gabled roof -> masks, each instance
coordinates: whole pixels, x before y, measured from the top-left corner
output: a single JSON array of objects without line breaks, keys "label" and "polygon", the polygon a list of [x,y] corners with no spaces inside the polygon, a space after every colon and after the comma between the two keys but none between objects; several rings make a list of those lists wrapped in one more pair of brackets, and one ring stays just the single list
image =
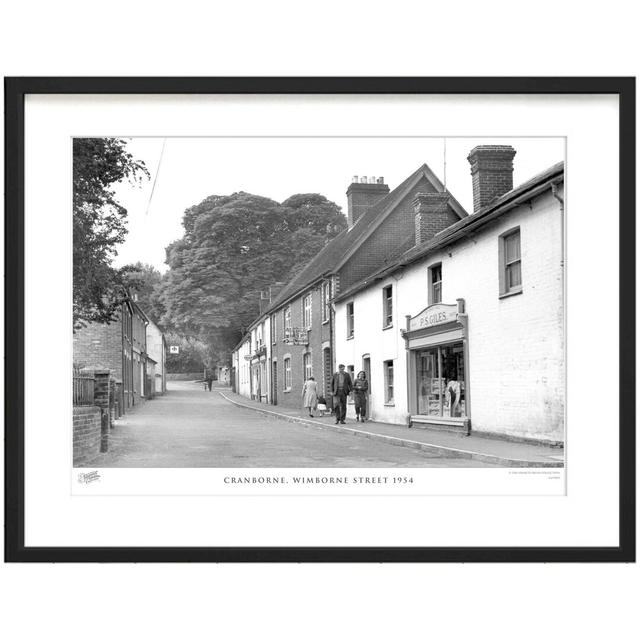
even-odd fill
[{"label": "gabled roof", "polygon": [[[401,202],[422,178],[426,178],[438,192],[445,192],[443,184],[426,164],[423,164],[406,179],[358,218],[352,226],[342,232],[326,245],[297,276],[292,278],[262,315],[265,315],[281,306],[291,298],[300,293],[323,277],[339,269],[374,231],[397,205]],[[467,213],[450,193],[450,208],[461,218],[469,217]],[[405,250],[414,243],[407,245],[410,239],[406,239],[401,248]]]},{"label": "gabled roof", "polygon": [[143,320],[147,323],[149,322],[149,318],[137,303],[131,297],[127,297],[122,301],[130,307],[132,313],[137,312],[141,316]]},{"label": "gabled roof", "polygon": [[424,257],[433,251],[449,245],[466,236],[469,232],[474,231],[514,208],[524,201],[527,201],[549,188],[552,183],[558,183],[564,179],[564,162],[559,162],[488,204],[473,215],[460,220],[434,236],[431,240],[420,245],[413,246],[400,255],[394,263],[380,269],[368,277],[336,296],[335,301],[344,299],[358,291],[367,287],[397,270]]}]

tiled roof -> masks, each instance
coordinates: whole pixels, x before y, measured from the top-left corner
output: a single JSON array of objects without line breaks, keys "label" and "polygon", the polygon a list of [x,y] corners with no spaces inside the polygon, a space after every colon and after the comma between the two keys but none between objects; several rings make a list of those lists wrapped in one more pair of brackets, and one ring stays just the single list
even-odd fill
[{"label": "tiled roof", "polygon": [[465,230],[470,227],[474,229],[489,222],[517,205],[519,198],[540,186],[564,176],[564,162],[559,162],[491,202],[476,213],[461,220],[448,227],[426,243],[416,246],[414,242],[411,247],[398,257],[395,262],[377,271],[370,276],[355,284],[347,290],[340,293],[337,299],[342,299],[369,285],[401,267],[418,260],[433,251],[456,241]]}]

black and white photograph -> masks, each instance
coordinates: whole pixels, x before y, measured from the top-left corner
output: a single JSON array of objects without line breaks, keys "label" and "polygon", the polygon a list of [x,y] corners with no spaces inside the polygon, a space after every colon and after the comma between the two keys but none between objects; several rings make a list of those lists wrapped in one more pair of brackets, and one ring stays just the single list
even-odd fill
[{"label": "black and white photograph", "polygon": [[614,0],[601,7],[543,0],[523,6],[501,0],[453,3],[379,2],[159,3],[113,0],[108,4],[25,0],[3,5],[0,45],[4,79],[4,294],[5,311],[4,554],[0,569],[3,637],[106,640],[135,638],[476,640],[625,638],[638,626],[636,345],[637,239],[637,20],[631,4]]},{"label": "black and white photograph", "polygon": [[[295,561],[519,559],[573,559],[573,549],[591,548],[590,557],[616,557],[631,514],[622,473],[629,473],[627,356],[608,346],[617,337],[629,344],[628,295],[620,299],[617,286],[630,271],[602,268],[634,259],[627,242],[628,154],[621,133],[620,83],[479,80],[471,97],[454,93],[473,85],[456,81],[229,79],[187,82],[123,80],[14,80],[24,88],[24,153],[10,167],[13,184],[24,180],[25,200],[12,205],[25,213],[25,387],[10,389],[7,397],[24,398],[24,432],[9,433],[9,449],[18,453],[14,477],[23,477],[24,530],[12,532],[29,557],[104,557]],[[544,95],[539,89],[584,91],[601,86],[602,95]],[[39,382],[47,362],[60,369],[46,385]]]},{"label": "black and white photograph", "polygon": [[[259,468],[339,469],[394,468],[394,478],[411,468],[563,468],[565,439],[565,217],[565,137],[274,137],[122,137],[73,137],[73,464],[75,468],[221,468],[235,471],[224,483],[249,481],[238,471]],[[79,471],[78,478],[86,485],[94,476]]]}]

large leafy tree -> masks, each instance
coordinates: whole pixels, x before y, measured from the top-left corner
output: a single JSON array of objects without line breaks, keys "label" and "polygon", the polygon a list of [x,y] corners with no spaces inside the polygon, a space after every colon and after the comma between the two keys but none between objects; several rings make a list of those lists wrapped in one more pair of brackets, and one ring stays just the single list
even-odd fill
[{"label": "large leafy tree", "polygon": [[145,313],[156,323],[160,323],[165,311],[161,296],[162,274],[156,268],[151,265],[138,262],[133,264],[127,265],[120,270],[120,276],[127,290],[131,293],[136,295],[137,301]]},{"label": "large leafy tree", "polygon": [[216,353],[214,365],[228,362],[231,349],[244,330],[258,315],[260,293],[276,281],[286,281],[324,246],[326,242],[346,227],[346,220],[338,206],[317,194],[300,194],[287,199],[282,204],[260,196],[241,192],[226,196],[211,196],[186,211],[183,219],[184,237],[167,248],[167,262],[170,268],[162,283],[162,301],[165,307],[164,324],[184,335],[198,336]]},{"label": "large leafy tree", "polygon": [[171,332],[164,335],[168,346],[178,346],[178,353],[168,353],[166,363],[168,373],[204,372],[204,368],[211,368],[214,364],[214,355],[210,346],[201,340],[193,337],[188,337]]},{"label": "large leafy tree", "polygon": [[297,194],[285,200],[282,204],[286,212],[287,227],[289,235],[288,243],[291,254],[291,271],[294,273],[302,269],[312,256],[316,255],[328,241],[334,237],[347,226],[345,217],[342,213],[340,207],[320,194]]},{"label": "large leafy tree", "polygon": [[74,329],[90,321],[107,322],[113,318],[122,289],[122,282],[119,271],[112,267],[112,261],[117,252],[117,245],[123,242],[126,232],[125,224],[127,211],[115,198],[114,185],[124,180],[139,181],[150,176],[143,162],[135,159],[126,149],[126,141],[115,138],[74,138],[73,143],[73,313]]}]

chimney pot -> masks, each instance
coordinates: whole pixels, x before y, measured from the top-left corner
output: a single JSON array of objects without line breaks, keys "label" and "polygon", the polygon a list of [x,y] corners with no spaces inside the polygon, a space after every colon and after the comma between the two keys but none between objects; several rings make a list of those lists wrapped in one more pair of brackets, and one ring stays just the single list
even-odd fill
[{"label": "chimney pot", "polygon": [[348,210],[348,224],[351,228],[362,214],[389,193],[389,187],[384,182],[382,178],[376,179],[374,175],[369,178],[366,176],[361,176],[359,181],[352,182],[347,190]]},{"label": "chimney pot", "polygon": [[474,213],[485,207],[492,201],[513,189],[513,159],[516,153],[515,149],[508,145],[481,145],[472,149],[467,158],[471,166],[471,171],[473,187]]}]

